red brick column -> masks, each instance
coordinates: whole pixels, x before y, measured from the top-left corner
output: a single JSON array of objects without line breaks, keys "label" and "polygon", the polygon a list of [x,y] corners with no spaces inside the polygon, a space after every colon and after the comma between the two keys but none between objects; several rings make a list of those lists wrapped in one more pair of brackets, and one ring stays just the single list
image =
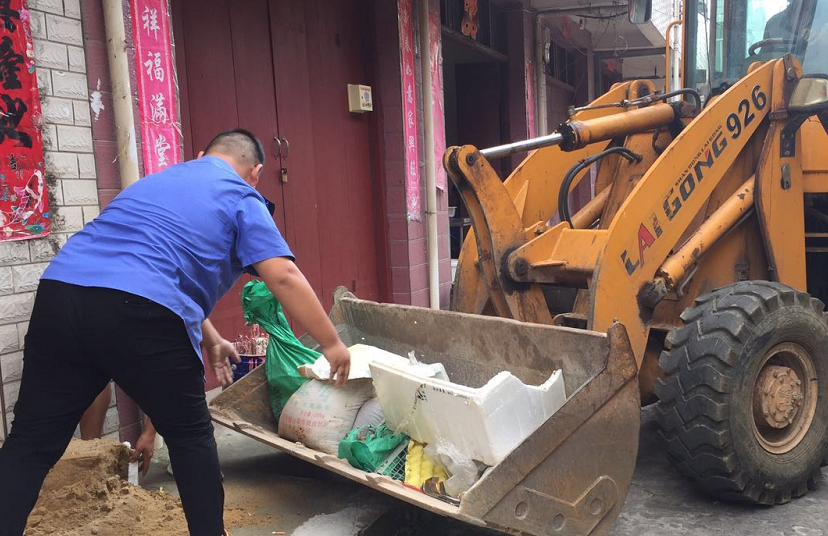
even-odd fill
[{"label": "red brick column", "polygon": [[[419,215],[419,221],[412,219],[406,213],[403,119],[397,3],[395,1],[375,0],[374,4],[376,49],[375,54],[375,69],[378,86],[375,90],[375,111],[380,114],[380,142],[386,218],[391,279],[391,294],[393,302],[428,307],[428,272],[424,181],[425,183],[422,97],[430,95],[430,91],[423,92],[419,55],[417,59],[417,86],[420,162],[422,211]],[[441,307],[448,307],[451,279],[448,218],[448,194],[438,190],[438,228]],[[439,12],[439,2],[432,2],[432,10]]]}]

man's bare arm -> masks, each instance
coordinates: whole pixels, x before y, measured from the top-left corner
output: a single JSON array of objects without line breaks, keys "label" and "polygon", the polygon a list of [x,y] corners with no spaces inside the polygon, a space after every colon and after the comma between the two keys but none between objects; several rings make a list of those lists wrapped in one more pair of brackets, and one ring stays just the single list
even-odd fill
[{"label": "man's bare arm", "polygon": [[265,260],[255,264],[254,267],[270,290],[283,306],[286,311],[320,344],[323,353],[331,365],[331,379],[336,375],[338,385],[343,385],[348,378],[350,366],[350,355],[348,350],[338,337],[336,330],[307,280],[294,262],[287,258],[278,257]]},{"label": "man's bare arm", "polygon": [[210,320],[206,319],[202,324],[202,333],[203,343],[205,347],[209,348],[218,344],[223,340],[223,338],[212,324]]}]

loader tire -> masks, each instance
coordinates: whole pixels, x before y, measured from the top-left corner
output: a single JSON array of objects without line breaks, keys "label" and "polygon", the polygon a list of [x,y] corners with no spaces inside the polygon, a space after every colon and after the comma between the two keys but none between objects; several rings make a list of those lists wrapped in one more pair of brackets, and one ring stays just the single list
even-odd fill
[{"label": "loader tire", "polygon": [[722,499],[763,505],[782,504],[805,494],[821,476],[828,451],[828,325],[823,315],[824,303],[807,294],[778,283],[759,281],[745,281],[723,287],[696,299],[695,305],[682,313],[683,326],[670,331],[659,363],[664,376],[656,381],[655,392],[659,398],[656,413],[661,435],[666,442],[668,456],[681,473],[696,481],[705,492]]}]

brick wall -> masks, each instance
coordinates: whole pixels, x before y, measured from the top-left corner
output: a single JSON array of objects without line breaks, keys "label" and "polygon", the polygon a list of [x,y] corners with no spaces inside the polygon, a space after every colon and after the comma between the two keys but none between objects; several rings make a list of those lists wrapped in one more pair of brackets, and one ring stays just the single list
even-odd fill
[{"label": "brick wall", "polygon": [[[19,392],[24,340],[39,278],[50,260],[71,235],[100,213],[92,129],[80,0],[28,0],[36,59],[37,78],[41,99],[44,122],[43,129],[46,174],[49,191],[53,226],[52,234],[46,238],[0,244],[0,367],[6,424],[11,424],[14,407]],[[104,433],[109,433],[117,429],[117,411],[110,408]],[[0,428],[0,438],[6,437]]]}]

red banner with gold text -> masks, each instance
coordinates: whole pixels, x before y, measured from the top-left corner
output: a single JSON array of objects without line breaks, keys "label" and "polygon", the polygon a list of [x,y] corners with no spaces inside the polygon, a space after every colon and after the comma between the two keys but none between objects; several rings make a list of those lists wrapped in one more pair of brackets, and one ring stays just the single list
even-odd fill
[{"label": "red banner with gold text", "polygon": [[44,173],[43,150],[41,127],[42,116],[35,72],[34,55],[28,11],[23,4],[23,0],[0,0],[0,241],[24,240],[48,235],[50,231],[49,206]]}]

